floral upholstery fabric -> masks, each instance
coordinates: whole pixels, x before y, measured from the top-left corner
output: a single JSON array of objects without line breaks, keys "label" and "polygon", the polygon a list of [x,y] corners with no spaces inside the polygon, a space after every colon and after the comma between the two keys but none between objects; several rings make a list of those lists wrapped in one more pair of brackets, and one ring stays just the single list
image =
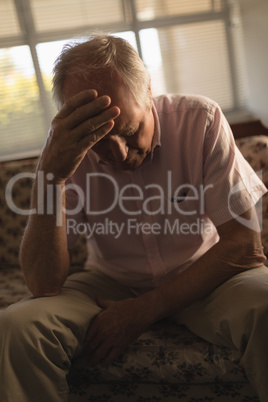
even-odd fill
[{"label": "floral upholstery fabric", "polygon": [[91,385],[87,395],[71,394],[69,401],[74,402],[127,402],[185,402],[257,402],[259,401],[249,384],[235,383],[226,383],[204,384],[200,385],[196,384],[154,384],[132,383],[121,384],[113,383],[95,384]]},{"label": "floral upholstery fabric", "polygon": [[21,173],[28,173],[33,174],[36,162],[33,160],[25,160],[27,161],[9,162],[0,164],[0,247],[0,267],[14,267],[18,266],[18,254],[20,242],[27,219],[27,215],[19,215],[12,211],[6,201],[6,192],[10,185],[12,200],[15,206],[24,210],[29,209],[30,205],[31,185],[32,181],[30,177],[16,181],[12,186],[11,180],[17,175]]},{"label": "floral upholstery fabric", "polygon": [[82,359],[75,361],[68,378],[71,395],[70,402],[81,401],[112,401],[117,402],[129,400],[134,401],[200,401],[258,401],[256,394],[248,382],[240,362],[239,352],[210,344],[194,335],[183,326],[177,326],[165,320],[156,324],[129,347],[126,353],[107,368],[98,367],[93,369],[88,367]]},{"label": "floral upholstery fabric", "polygon": [[[81,359],[75,361],[68,378],[70,389],[70,402],[120,402],[133,401],[142,402],[172,401],[193,402],[226,401],[257,402],[258,399],[255,392],[248,382],[240,362],[239,353],[234,350],[212,345],[194,335],[182,326],[176,326],[167,321],[162,321],[145,332],[137,341],[133,343],[122,357],[106,368],[99,367],[92,369]],[[24,279],[18,263],[18,252],[20,242],[27,219],[26,215],[18,215],[10,210],[5,199],[5,190],[10,179],[20,172],[34,172],[36,160],[32,160],[4,163],[0,164],[0,310],[30,294],[25,285]],[[264,183],[268,186],[268,137],[262,136],[256,136],[237,140],[237,144],[244,156],[256,171],[261,171]],[[30,207],[31,178],[26,178],[17,181],[12,188],[13,199],[16,205],[20,208],[26,209]],[[73,270],[82,270],[86,259],[86,249],[85,240],[81,238],[74,253],[74,259]],[[263,197],[262,208],[263,225],[262,238],[265,252],[268,256],[268,195]]]},{"label": "floral upholstery fabric", "polygon": [[[245,158],[257,173],[268,189],[268,137],[262,135],[260,136],[256,136],[238,139],[236,142],[238,147]],[[256,207],[259,214],[262,231],[262,243],[264,247],[264,252],[268,257],[268,193],[266,193]]]}]

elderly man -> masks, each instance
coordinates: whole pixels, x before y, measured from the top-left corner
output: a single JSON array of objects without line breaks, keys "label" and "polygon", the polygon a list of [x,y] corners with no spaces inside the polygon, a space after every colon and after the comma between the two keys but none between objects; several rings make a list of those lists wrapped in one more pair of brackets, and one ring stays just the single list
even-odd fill
[{"label": "elderly man", "polygon": [[[105,35],[95,35],[86,42],[65,47],[56,63],[54,73],[54,94],[59,110],[53,121],[37,167],[36,181],[33,185],[32,206],[37,212],[30,216],[21,245],[20,257],[27,284],[33,295],[5,310],[0,318],[1,356],[1,402],[68,401],[68,388],[66,377],[73,358],[81,353],[87,354],[90,365],[108,364],[122,354],[129,344],[153,323],[165,317],[186,325],[191,330],[208,341],[237,348],[241,351],[241,358],[250,381],[256,388],[262,402],[268,399],[266,343],[268,332],[267,320],[268,302],[268,270],[263,264],[265,260],[254,206],[266,189],[236,148],[229,126],[216,103],[204,97],[168,95],[152,99],[149,74],[133,48],[124,40]],[[88,238],[88,270],[68,276],[73,246],[82,227]],[[40,197],[40,186],[45,196]]]}]

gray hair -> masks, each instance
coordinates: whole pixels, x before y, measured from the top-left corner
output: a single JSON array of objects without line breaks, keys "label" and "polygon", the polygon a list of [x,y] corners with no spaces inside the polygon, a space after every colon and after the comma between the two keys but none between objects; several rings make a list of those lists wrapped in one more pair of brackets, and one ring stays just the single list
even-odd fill
[{"label": "gray hair", "polygon": [[63,90],[66,77],[72,75],[73,80],[81,78],[81,75],[88,79],[91,73],[93,78],[100,77],[102,72],[109,71],[112,73],[117,73],[124,83],[129,89],[140,107],[150,108],[151,104],[150,76],[138,54],[130,44],[124,39],[110,35],[102,34],[96,34],[91,36],[84,42],[73,42],[64,46],[61,53],[55,62],[53,72],[53,97],[59,109],[63,106]]}]

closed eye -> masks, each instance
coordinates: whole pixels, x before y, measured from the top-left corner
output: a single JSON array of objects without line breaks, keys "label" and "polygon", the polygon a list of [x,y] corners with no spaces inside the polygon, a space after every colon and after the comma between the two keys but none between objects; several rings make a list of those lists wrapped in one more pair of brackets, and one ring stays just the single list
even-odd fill
[{"label": "closed eye", "polygon": [[139,127],[130,127],[126,129],[120,133],[120,136],[125,137],[130,137],[136,134],[136,133],[139,129]]}]

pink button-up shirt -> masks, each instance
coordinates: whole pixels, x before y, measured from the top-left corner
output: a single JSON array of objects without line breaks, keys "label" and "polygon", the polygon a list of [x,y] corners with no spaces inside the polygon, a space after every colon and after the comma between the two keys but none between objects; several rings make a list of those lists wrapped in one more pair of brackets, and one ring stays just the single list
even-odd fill
[{"label": "pink button-up shirt", "polygon": [[153,152],[140,168],[132,172],[119,170],[99,160],[98,156],[90,150],[75,173],[69,181],[69,189],[67,193],[67,207],[70,213],[67,220],[68,245],[72,248],[79,234],[84,233],[88,240],[88,263],[126,286],[142,291],[150,289],[175,276],[188,267],[218,241],[217,226],[240,215],[254,205],[267,190],[237,149],[229,126],[217,104],[205,97],[168,95],[154,99],[155,132],[153,142]]}]

